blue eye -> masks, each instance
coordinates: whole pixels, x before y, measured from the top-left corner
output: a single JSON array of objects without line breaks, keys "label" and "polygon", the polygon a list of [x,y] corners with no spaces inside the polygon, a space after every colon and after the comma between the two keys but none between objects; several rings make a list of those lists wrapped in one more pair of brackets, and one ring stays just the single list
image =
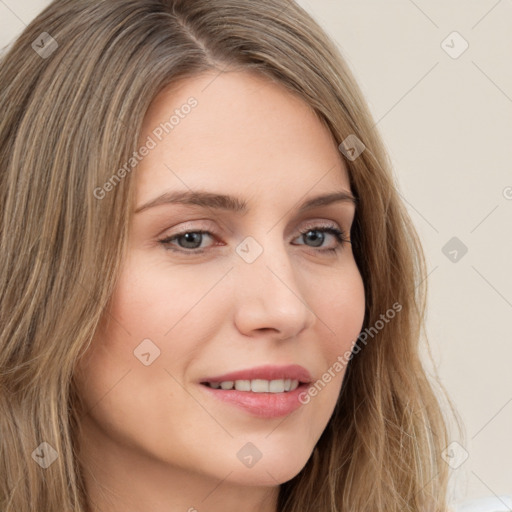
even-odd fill
[{"label": "blue eye", "polygon": [[[180,252],[189,252],[200,253],[205,252],[202,250],[196,251],[197,247],[195,246],[199,241],[199,246],[200,245],[204,235],[211,235],[210,231],[202,230],[188,230],[166,238],[158,241],[166,248]],[[193,246],[180,246],[180,250],[172,247],[171,243],[176,240],[185,240],[185,243]],[[181,250],[183,249],[189,249],[187,250]]]},{"label": "blue eye", "polygon": [[[332,226],[316,226],[318,227],[309,228],[301,232],[301,236],[306,237],[311,234],[313,235],[313,242],[316,243],[319,239],[319,245],[322,245],[322,243],[325,239],[325,233],[333,235],[336,239],[337,243],[335,247],[331,248],[321,249],[321,252],[336,252],[342,248],[345,243],[351,243],[346,237],[344,231],[338,229]],[[322,233],[321,238],[316,234]],[[318,247],[318,243],[317,245],[312,247]]]},{"label": "blue eye", "polygon": [[[211,232],[199,229],[184,231],[160,240],[159,241],[166,249],[181,253],[196,254],[200,254],[204,253],[204,248],[199,248],[203,239],[203,235],[214,236]],[[345,237],[345,232],[333,226],[316,226],[300,232],[300,236],[305,237],[314,243],[311,247],[317,247],[322,246],[325,239],[325,233],[329,234],[335,237],[336,241],[336,246],[331,248],[321,248],[318,252],[323,252],[334,253],[341,249],[345,243],[352,243]],[[178,249],[173,242],[183,241],[183,244],[178,244]]]}]

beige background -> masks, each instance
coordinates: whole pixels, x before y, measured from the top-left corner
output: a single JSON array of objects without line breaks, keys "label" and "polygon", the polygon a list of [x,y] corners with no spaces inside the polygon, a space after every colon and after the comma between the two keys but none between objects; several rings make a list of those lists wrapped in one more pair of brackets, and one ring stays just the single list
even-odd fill
[{"label": "beige background", "polygon": [[[394,164],[398,186],[424,243],[429,269],[429,307],[427,321],[428,334],[440,375],[465,423],[467,438],[463,448],[456,448],[458,458],[467,450],[469,457],[453,473],[453,500],[460,500],[485,496],[512,494],[512,218],[512,0],[458,1],[395,0],[391,1],[299,0],[337,42],[362,88]],[[49,1],[40,0],[0,0],[0,47],[9,44]],[[469,249],[464,256],[457,246],[443,248],[454,236]],[[470,46],[458,56],[465,43]]]}]

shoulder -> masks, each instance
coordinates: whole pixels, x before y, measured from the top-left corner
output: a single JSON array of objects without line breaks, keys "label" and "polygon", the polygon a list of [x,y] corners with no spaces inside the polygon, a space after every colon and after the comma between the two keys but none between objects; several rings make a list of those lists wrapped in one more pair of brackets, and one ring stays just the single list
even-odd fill
[{"label": "shoulder", "polygon": [[463,501],[457,504],[453,505],[448,509],[448,512],[510,512],[512,509],[512,495],[503,495],[501,496],[488,496],[480,498]]}]

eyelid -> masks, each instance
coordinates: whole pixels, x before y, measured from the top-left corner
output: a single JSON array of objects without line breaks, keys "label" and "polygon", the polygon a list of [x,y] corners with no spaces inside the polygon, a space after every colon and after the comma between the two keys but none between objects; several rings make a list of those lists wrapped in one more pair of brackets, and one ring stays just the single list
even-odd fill
[{"label": "eyelid", "polygon": [[182,222],[177,224],[172,227],[169,227],[160,232],[156,238],[173,236],[184,232],[193,231],[206,230],[216,234],[218,229],[215,223],[207,219],[201,219],[201,218]]},{"label": "eyelid", "polygon": [[342,227],[339,222],[328,220],[313,220],[311,221],[306,221],[301,224],[301,231],[305,229],[311,228],[324,227],[337,227],[335,228],[345,231]]},{"label": "eyelid", "polygon": [[[214,222],[204,219],[197,219],[178,224],[179,228],[177,226],[175,232],[167,234],[172,228],[165,229],[157,238],[167,238],[179,235],[188,232],[209,231],[212,235],[221,236],[218,231],[219,231]],[[308,229],[322,227],[334,227],[348,235],[350,234],[350,226],[345,228],[342,223],[333,220],[319,219],[310,219],[303,221],[299,221],[299,227],[294,229],[300,232]],[[204,223],[204,224],[197,225],[196,223]]]},{"label": "eyelid", "polygon": [[[176,253],[187,255],[187,257],[199,256],[219,245],[216,241],[220,238],[215,229],[204,229],[204,226],[195,228],[196,227],[184,225],[179,231],[158,239],[158,243],[162,245],[166,250],[170,250]],[[335,221],[317,220],[309,220],[306,224],[301,227],[296,234],[295,239],[305,235],[311,230],[322,231],[336,240],[336,247],[322,247],[318,248],[312,247],[313,252],[321,254],[333,254],[343,250],[344,245],[352,243],[350,239],[350,229],[346,230]],[[193,248],[189,249],[172,247],[172,243],[183,236],[189,233],[193,233],[205,235],[211,238],[213,242],[210,246],[203,248]],[[297,244],[307,246],[307,244]]]}]

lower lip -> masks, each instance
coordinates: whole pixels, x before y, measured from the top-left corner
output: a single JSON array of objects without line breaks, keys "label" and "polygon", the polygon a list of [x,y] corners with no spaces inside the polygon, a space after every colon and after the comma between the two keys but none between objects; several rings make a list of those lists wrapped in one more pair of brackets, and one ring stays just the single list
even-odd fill
[{"label": "lower lip", "polygon": [[218,399],[238,407],[255,416],[263,418],[272,418],[285,416],[291,413],[303,405],[299,400],[299,395],[308,389],[308,384],[300,384],[294,391],[275,393],[258,393],[245,391],[216,389],[200,384],[200,387],[213,396]]}]

